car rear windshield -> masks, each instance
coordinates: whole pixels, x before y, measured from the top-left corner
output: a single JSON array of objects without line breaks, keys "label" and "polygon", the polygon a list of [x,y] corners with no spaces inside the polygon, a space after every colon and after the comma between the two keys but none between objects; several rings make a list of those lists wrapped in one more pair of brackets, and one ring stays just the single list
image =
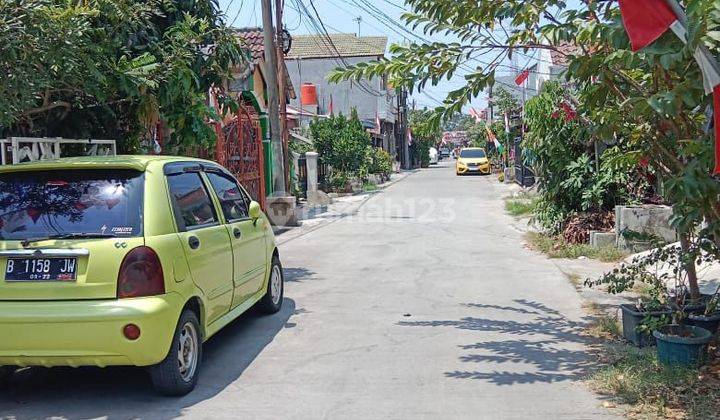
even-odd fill
[{"label": "car rear windshield", "polygon": [[485,158],[486,156],[484,150],[478,149],[463,149],[465,150],[461,150],[461,152],[460,157],[465,158]]},{"label": "car rear windshield", "polygon": [[132,170],[63,170],[59,171],[24,171],[0,174],[0,240],[19,240],[61,236],[96,237],[113,236],[126,237],[142,235],[143,193],[144,173]]}]

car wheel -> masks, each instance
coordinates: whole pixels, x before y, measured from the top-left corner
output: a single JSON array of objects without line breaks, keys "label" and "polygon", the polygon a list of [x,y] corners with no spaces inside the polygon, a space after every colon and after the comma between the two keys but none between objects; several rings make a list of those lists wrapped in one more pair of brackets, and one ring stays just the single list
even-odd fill
[{"label": "car wheel", "polygon": [[271,314],[276,313],[281,309],[284,292],[284,278],[282,266],[280,262],[279,258],[276,254],[272,260],[270,274],[267,287],[266,292],[262,299],[258,302],[257,307],[258,310],[266,314]]},{"label": "car wheel", "polygon": [[181,315],[167,356],[162,362],[150,368],[150,373],[154,387],[158,393],[168,396],[182,396],[193,390],[196,385],[202,357],[202,338],[198,318],[192,310],[184,310]]}]

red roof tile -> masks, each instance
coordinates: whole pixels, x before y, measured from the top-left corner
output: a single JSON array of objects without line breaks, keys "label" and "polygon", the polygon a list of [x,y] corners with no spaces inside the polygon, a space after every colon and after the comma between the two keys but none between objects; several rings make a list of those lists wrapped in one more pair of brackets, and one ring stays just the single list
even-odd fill
[{"label": "red roof tile", "polygon": [[264,49],[262,28],[256,27],[249,28],[240,28],[236,29],[236,33],[241,42],[242,47],[250,51],[253,60],[255,64],[263,60],[264,56]]},{"label": "red roof tile", "polygon": [[581,50],[579,46],[566,42],[564,42],[557,46],[557,50],[551,50],[552,64],[560,66],[567,66],[568,62],[568,55],[577,55],[581,53]]},{"label": "red roof tile", "polygon": [[[258,27],[247,27],[245,28],[236,28],[235,32],[241,42],[241,47],[250,52],[251,57],[254,65],[260,64],[264,59],[264,37],[262,28]],[[287,92],[291,98],[295,98],[296,94],[294,87],[287,71],[285,68]]]}]

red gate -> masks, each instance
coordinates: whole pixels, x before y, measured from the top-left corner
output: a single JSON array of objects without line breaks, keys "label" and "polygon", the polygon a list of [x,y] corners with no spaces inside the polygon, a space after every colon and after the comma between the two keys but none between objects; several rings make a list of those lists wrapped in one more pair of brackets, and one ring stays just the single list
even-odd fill
[{"label": "red gate", "polygon": [[239,181],[255,201],[259,202],[263,210],[266,208],[266,202],[264,164],[264,155],[262,143],[262,134],[258,113],[249,105],[242,104],[233,120],[220,129],[219,124],[216,124],[217,139],[215,160],[229,170]]}]

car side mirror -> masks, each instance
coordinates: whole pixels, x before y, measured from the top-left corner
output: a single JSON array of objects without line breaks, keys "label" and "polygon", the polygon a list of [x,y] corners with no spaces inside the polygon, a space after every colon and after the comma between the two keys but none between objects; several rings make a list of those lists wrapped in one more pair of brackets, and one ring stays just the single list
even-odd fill
[{"label": "car side mirror", "polygon": [[251,201],[250,205],[249,206],[249,217],[254,221],[252,222],[257,223],[257,220],[261,217],[262,211],[261,213],[261,208],[259,203],[255,201]]}]

